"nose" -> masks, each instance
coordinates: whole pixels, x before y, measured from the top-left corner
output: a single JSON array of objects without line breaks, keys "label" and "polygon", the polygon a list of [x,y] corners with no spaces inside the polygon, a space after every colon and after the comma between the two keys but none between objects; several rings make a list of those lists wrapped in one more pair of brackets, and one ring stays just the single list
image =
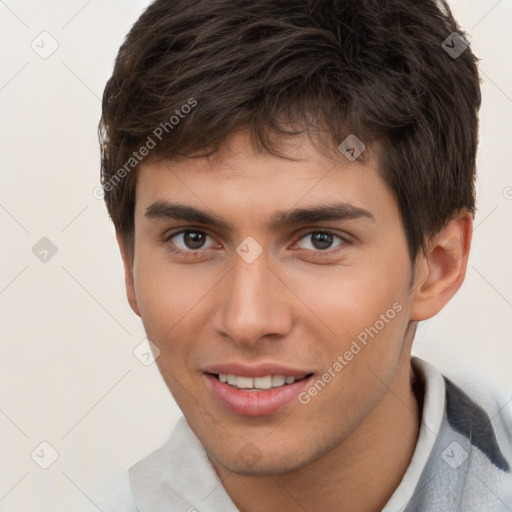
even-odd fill
[{"label": "nose", "polygon": [[235,254],[232,269],[224,278],[216,291],[219,305],[215,312],[213,319],[213,325],[216,332],[228,337],[240,345],[250,346],[265,338],[274,340],[284,336],[290,331],[293,323],[293,317],[290,293],[277,275],[276,270],[271,269],[264,251],[255,261],[249,263]]}]

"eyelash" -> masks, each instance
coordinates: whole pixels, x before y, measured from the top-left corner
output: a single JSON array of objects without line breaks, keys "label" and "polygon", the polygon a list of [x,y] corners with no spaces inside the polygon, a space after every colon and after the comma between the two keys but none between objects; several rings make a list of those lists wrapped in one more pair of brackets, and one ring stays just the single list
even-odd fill
[{"label": "eyelash", "polygon": [[[318,233],[330,235],[340,239],[342,243],[336,246],[334,250],[315,250],[301,249],[310,252],[313,257],[321,257],[325,255],[330,255],[335,254],[344,249],[346,245],[350,243],[347,237],[344,237],[332,231],[324,229],[315,229],[301,234],[296,243],[306,237]],[[213,249],[201,249],[184,251],[171,246],[167,248],[172,252],[180,255],[184,257],[201,257],[205,252]],[[209,234],[204,231],[199,229],[193,229],[187,228],[171,233],[164,237],[164,242],[169,242],[178,235],[185,233],[200,233],[212,238]]]}]

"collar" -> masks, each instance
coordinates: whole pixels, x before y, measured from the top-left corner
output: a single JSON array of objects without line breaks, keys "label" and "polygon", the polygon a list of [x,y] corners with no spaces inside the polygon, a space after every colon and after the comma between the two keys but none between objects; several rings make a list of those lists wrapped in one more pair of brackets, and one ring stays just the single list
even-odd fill
[{"label": "collar", "polygon": [[416,378],[421,382],[423,389],[423,402],[422,415],[419,434],[415,449],[409,465],[399,485],[381,512],[395,512],[399,510],[404,510],[412,498],[431,453],[441,428],[445,407],[445,382],[442,375],[432,365],[414,355],[411,359],[411,364]]},{"label": "collar", "polygon": [[158,510],[179,510],[178,506],[186,510],[198,509],[219,512],[239,512],[226,492],[219,477],[207,456],[204,448],[182,415],[176,424],[168,441],[161,447],[130,468],[129,473],[130,483],[139,512],[154,512]]}]

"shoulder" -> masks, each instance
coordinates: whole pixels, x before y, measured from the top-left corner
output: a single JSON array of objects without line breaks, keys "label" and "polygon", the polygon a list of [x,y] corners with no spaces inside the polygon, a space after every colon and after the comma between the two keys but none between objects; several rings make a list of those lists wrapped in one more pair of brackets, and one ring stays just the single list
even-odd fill
[{"label": "shoulder", "polygon": [[469,512],[508,510],[512,509],[512,396],[489,378],[477,372],[452,376],[443,375],[426,362],[420,360],[416,365],[423,367],[426,378],[439,383],[441,377],[445,392],[439,395],[439,399],[444,399],[441,424],[427,464],[407,511],[434,512],[448,510],[462,510]]},{"label": "shoulder", "polygon": [[498,469],[509,473],[512,461],[511,453],[512,447],[512,397],[500,389],[488,383],[477,386],[471,382],[455,382],[445,376],[446,394],[446,413],[447,421],[451,428],[465,437]]}]

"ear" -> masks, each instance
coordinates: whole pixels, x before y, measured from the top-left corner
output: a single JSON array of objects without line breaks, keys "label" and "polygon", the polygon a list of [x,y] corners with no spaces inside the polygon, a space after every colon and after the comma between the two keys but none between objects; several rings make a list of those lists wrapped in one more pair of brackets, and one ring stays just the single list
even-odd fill
[{"label": "ear", "polygon": [[465,276],[471,243],[473,227],[473,215],[469,212],[464,212],[460,217],[451,221],[440,231],[429,245],[426,255],[422,253],[417,258],[415,273],[415,281],[412,293],[413,297],[411,305],[411,320],[416,321],[425,320],[435,315],[444,307],[460,288]]},{"label": "ear", "polygon": [[124,236],[116,229],[116,238],[118,243],[122,258],[124,267],[126,292],[128,301],[133,311],[140,317],[140,312],[137,303],[134,284],[132,263],[130,255],[128,252],[126,242]]}]

